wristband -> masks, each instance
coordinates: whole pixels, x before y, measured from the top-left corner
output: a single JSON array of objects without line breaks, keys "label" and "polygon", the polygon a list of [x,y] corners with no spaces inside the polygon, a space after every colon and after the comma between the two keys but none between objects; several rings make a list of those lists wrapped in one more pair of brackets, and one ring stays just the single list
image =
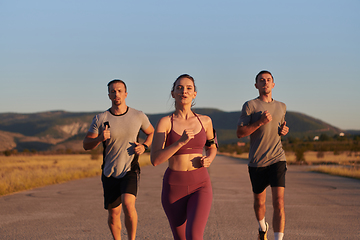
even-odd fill
[{"label": "wristband", "polygon": [[216,143],[215,140],[215,138],[208,140],[206,140],[205,146],[210,147],[211,145]]},{"label": "wristband", "polygon": [[148,150],[149,147],[147,145],[143,143],[142,145],[145,147],[145,151]]}]

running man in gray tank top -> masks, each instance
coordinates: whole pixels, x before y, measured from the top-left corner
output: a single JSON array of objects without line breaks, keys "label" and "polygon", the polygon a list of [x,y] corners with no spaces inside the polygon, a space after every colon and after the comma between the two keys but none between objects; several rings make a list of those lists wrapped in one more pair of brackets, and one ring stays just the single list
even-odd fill
[{"label": "running man in gray tank top", "polygon": [[285,153],[282,147],[281,136],[285,136],[290,129],[286,126],[285,116],[286,112],[286,105],[273,99],[272,96],[272,90],[275,85],[272,74],[268,71],[261,71],[255,78],[255,86],[259,93],[259,97],[246,102],[243,106],[237,128],[237,137],[240,138],[250,136],[249,167],[249,173],[254,195],[254,211],[259,224],[259,240],[267,240],[268,224],[265,220],[266,187],[270,185],[272,190],[274,211],[273,221],[273,225],[275,240],[282,240],[284,235],[285,221],[284,198],[285,183],[286,163]]},{"label": "running man in gray tank top", "polygon": [[[154,129],[146,115],[142,112],[134,109],[127,106],[125,100],[128,95],[126,85],[122,80],[115,79],[108,83],[109,98],[112,103],[111,108],[106,111],[95,116],[87,134],[83,142],[84,150],[90,150],[96,148],[101,142],[104,146],[102,173],[101,179],[103,184],[104,196],[104,208],[108,210],[108,224],[114,239],[121,239],[121,222],[120,218],[121,210],[123,207],[125,218],[125,225],[128,235],[128,240],[135,240],[137,225],[137,213],[135,207],[135,202],[138,189],[138,183],[140,171],[138,160],[139,155],[143,153],[151,145],[154,132]],[[138,143],[137,137],[139,133],[140,129],[146,134],[146,139],[142,144]]]}]

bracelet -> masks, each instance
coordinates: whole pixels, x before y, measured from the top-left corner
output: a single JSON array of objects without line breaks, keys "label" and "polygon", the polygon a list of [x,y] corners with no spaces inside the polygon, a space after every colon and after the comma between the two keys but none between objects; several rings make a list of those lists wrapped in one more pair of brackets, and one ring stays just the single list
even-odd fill
[{"label": "bracelet", "polygon": [[148,150],[149,147],[147,145],[143,143],[142,145],[145,147],[145,151]]}]

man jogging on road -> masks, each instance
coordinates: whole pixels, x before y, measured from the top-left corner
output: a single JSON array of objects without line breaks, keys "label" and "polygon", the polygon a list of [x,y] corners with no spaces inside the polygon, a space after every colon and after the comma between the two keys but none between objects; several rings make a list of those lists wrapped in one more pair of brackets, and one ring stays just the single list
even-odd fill
[{"label": "man jogging on road", "polygon": [[285,136],[289,130],[285,123],[286,105],[277,101],[272,98],[272,90],[275,85],[272,74],[268,71],[260,71],[255,79],[256,81],[255,86],[259,92],[259,97],[244,103],[237,128],[237,137],[242,138],[250,135],[250,142],[249,161],[248,165],[250,178],[254,195],[254,206],[255,214],[259,224],[259,240],[267,240],[268,224],[265,220],[265,215],[266,209],[265,205],[266,199],[266,190],[267,186],[271,185],[274,212],[273,215],[273,225],[275,240],[282,240],[284,235],[285,223],[284,196],[285,184],[286,162],[285,153],[282,147],[281,140],[281,136]]},{"label": "man jogging on road", "polygon": [[[102,142],[104,147],[103,158],[102,175],[101,179],[103,184],[104,196],[104,208],[108,210],[108,224],[114,239],[121,239],[121,223],[120,216],[122,207],[125,217],[125,226],[127,230],[129,240],[134,240],[136,236],[137,222],[137,213],[135,207],[135,202],[138,189],[138,183],[140,171],[138,160],[139,155],[145,151],[152,142],[154,129],[146,115],[142,112],[134,109],[127,106],[125,100],[127,96],[127,89],[125,83],[121,80],[112,80],[108,85],[108,95],[112,103],[111,108],[106,111],[95,116],[88,132],[83,142],[83,146],[85,150],[90,150],[95,148]],[[141,144],[137,143],[137,138],[140,128],[146,135],[146,140]]]}]

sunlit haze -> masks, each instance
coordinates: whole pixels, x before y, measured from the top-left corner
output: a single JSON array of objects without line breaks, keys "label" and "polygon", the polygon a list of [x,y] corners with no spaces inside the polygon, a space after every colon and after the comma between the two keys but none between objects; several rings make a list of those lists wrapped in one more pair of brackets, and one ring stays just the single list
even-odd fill
[{"label": "sunlit haze", "polygon": [[187,73],[194,77],[198,91],[196,107],[216,108],[225,111],[240,111],[243,103],[258,96],[254,83],[255,74],[264,69],[271,71],[275,79],[273,98],[286,104],[289,111],[300,112],[343,129],[360,129],[359,93],[360,37],[360,1],[334,1],[330,0],[278,1],[168,1],[164,0],[142,1],[95,1],[91,0],[63,1],[28,1],[0,1],[0,29],[1,33],[0,56],[0,112],[28,113],[57,110],[76,112],[104,111],[110,106],[106,84],[116,78],[124,80],[128,87],[127,105],[147,113],[164,113],[173,110],[173,101],[170,96],[171,84],[180,74]]}]

